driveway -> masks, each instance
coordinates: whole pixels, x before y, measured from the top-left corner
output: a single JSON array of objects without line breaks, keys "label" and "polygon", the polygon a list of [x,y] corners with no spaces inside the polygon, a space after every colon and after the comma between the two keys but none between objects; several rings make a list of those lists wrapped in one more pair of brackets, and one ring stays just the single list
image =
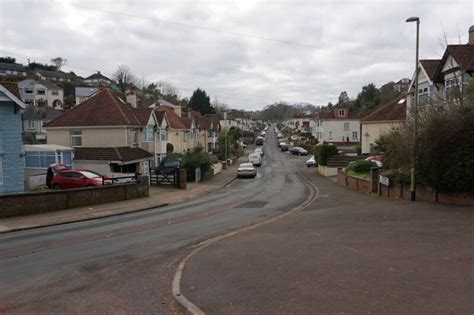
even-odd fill
[{"label": "driveway", "polygon": [[[303,211],[257,229],[211,245],[191,258],[184,271],[181,289],[184,295],[208,314],[460,314],[472,315],[474,310],[473,253],[473,208],[378,198],[347,190],[331,181],[316,174],[314,169],[307,169],[303,173],[319,187],[319,197]],[[304,167],[304,158],[292,158],[297,166]]]}]

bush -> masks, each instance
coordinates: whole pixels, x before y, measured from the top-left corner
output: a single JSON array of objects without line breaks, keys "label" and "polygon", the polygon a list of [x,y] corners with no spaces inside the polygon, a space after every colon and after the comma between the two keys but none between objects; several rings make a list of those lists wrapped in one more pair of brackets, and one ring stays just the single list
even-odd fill
[{"label": "bush", "polygon": [[360,160],[352,163],[348,166],[348,169],[355,172],[360,173],[368,173],[372,167],[376,167],[377,166],[375,162],[368,160]]},{"label": "bush", "polygon": [[195,169],[201,168],[201,174],[203,174],[211,167],[212,161],[209,155],[204,151],[202,147],[197,147],[192,150],[185,153],[183,157],[181,167],[187,170],[187,176],[189,180],[195,180]]},{"label": "bush", "polygon": [[315,155],[317,162],[322,165],[327,165],[327,161],[328,157],[333,156],[338,154],[338,151],[336,146],[335,145],[327,144],[324,144],[316,146]]}]

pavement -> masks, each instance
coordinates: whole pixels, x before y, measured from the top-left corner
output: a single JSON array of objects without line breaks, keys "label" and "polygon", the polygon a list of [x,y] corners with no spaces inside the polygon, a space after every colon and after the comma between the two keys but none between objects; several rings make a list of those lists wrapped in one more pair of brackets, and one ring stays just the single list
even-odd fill
[{"label": "pavement", "polygon": [[185,202],[216,191],[232,182],[236,177],[237,166],[247,158],[245,154],[237,160],[237,161],[215,176],[198,183],[187,183],[187,189],[184,190],[172,187],[150,187],[150,196],[146,197],[111,203],[95,205],[32,215],[7,218],[0,218],[0,233],[5,233],[57,225],[61,224],[91,220],[152,209],[159,207]]},{"label": "pavement", "polygon": [[348,190],[317,174],[313,169],[300,171],[319,188],[319,196],[314,202],[302,211],[278,221],[215,243],[202,250],[188,260],[181,279],[181,291],[183,295],[207,314],[461,314],[472,315],[474,308],[474,258],[473,208],[379,198]]}]

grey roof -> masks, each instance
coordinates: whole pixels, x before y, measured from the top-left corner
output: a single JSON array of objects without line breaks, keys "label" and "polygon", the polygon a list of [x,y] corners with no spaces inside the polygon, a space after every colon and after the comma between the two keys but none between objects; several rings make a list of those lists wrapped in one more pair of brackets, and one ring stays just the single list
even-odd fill
[{"label": "grey roof", "polygon": [[54,77],[67,79],[68,78],[68,74],[64,72],[60,71],[55,71],[39,70],[35,70],[35,72],[40,73],[42,76],[47,77]]},{"label": "grey roof", "polygon": [[157,103],[157,101],[153,99],[145,99],[141,101],[140,101],[138,105],[140,107],[148,108],[149,107],[152,105]]},{"label": "grey roof", "polygon": [[45,80],[38,80],[40,81],[36,81],[40,84],[41,84],[47,88],[47,89],[52,90],[63,90],[60,87],[49,81]]},{"label": "grey roof", "polygon": [[90,96],[95,93],[96,93],[98,89],[95,87],[76,87],[75,90],[75,96],[78,97],[86,97]]},{"label": "grey roof", "polygon": [[103,79],[112,82],[112,80],[101,74],[99,70],[98,72],[91,75],[84,79],[85,80],[86,80]]},{"label": "grey roof", "polygon": [[57,117],[63,113],[48,106],[46,107],[40,107],[31,105],[26,107],[26,109],[23,113],[23,120],[51,120]]},{"label": "grey roof", "polygon": [[159,99],[158,101],[160,105],[164,106],[173,107],[178,105],[174,104],[173,104],[163,99]]},{"label": "grey roof", "polygon": [[6,63],[0,62],[0,70],[6,70],[22,72],[26,72],[26,70],[24,66],[20,64],[14,63]]}]

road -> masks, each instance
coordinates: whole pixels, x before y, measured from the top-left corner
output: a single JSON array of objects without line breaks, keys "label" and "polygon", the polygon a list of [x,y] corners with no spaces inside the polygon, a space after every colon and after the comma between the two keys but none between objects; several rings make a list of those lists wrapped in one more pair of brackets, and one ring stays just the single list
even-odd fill
[{"label": "road", "polygon": [[192,245],[216,235],[263,220],[289,210],[302,202],[308,196],[308,189],[304,182],[295,172],[294,160],[278,150],[274,133],[268,132],[263,165],[258,170],[257,179],[240,179],[214,193],[182,204],[155,209],[145,212],[21,232],[0,235],[0,314],[7,313],[112,313],[116,314],[127,313],[174,313],[177,308],[170,295],[171,280],[178,262]]}]

